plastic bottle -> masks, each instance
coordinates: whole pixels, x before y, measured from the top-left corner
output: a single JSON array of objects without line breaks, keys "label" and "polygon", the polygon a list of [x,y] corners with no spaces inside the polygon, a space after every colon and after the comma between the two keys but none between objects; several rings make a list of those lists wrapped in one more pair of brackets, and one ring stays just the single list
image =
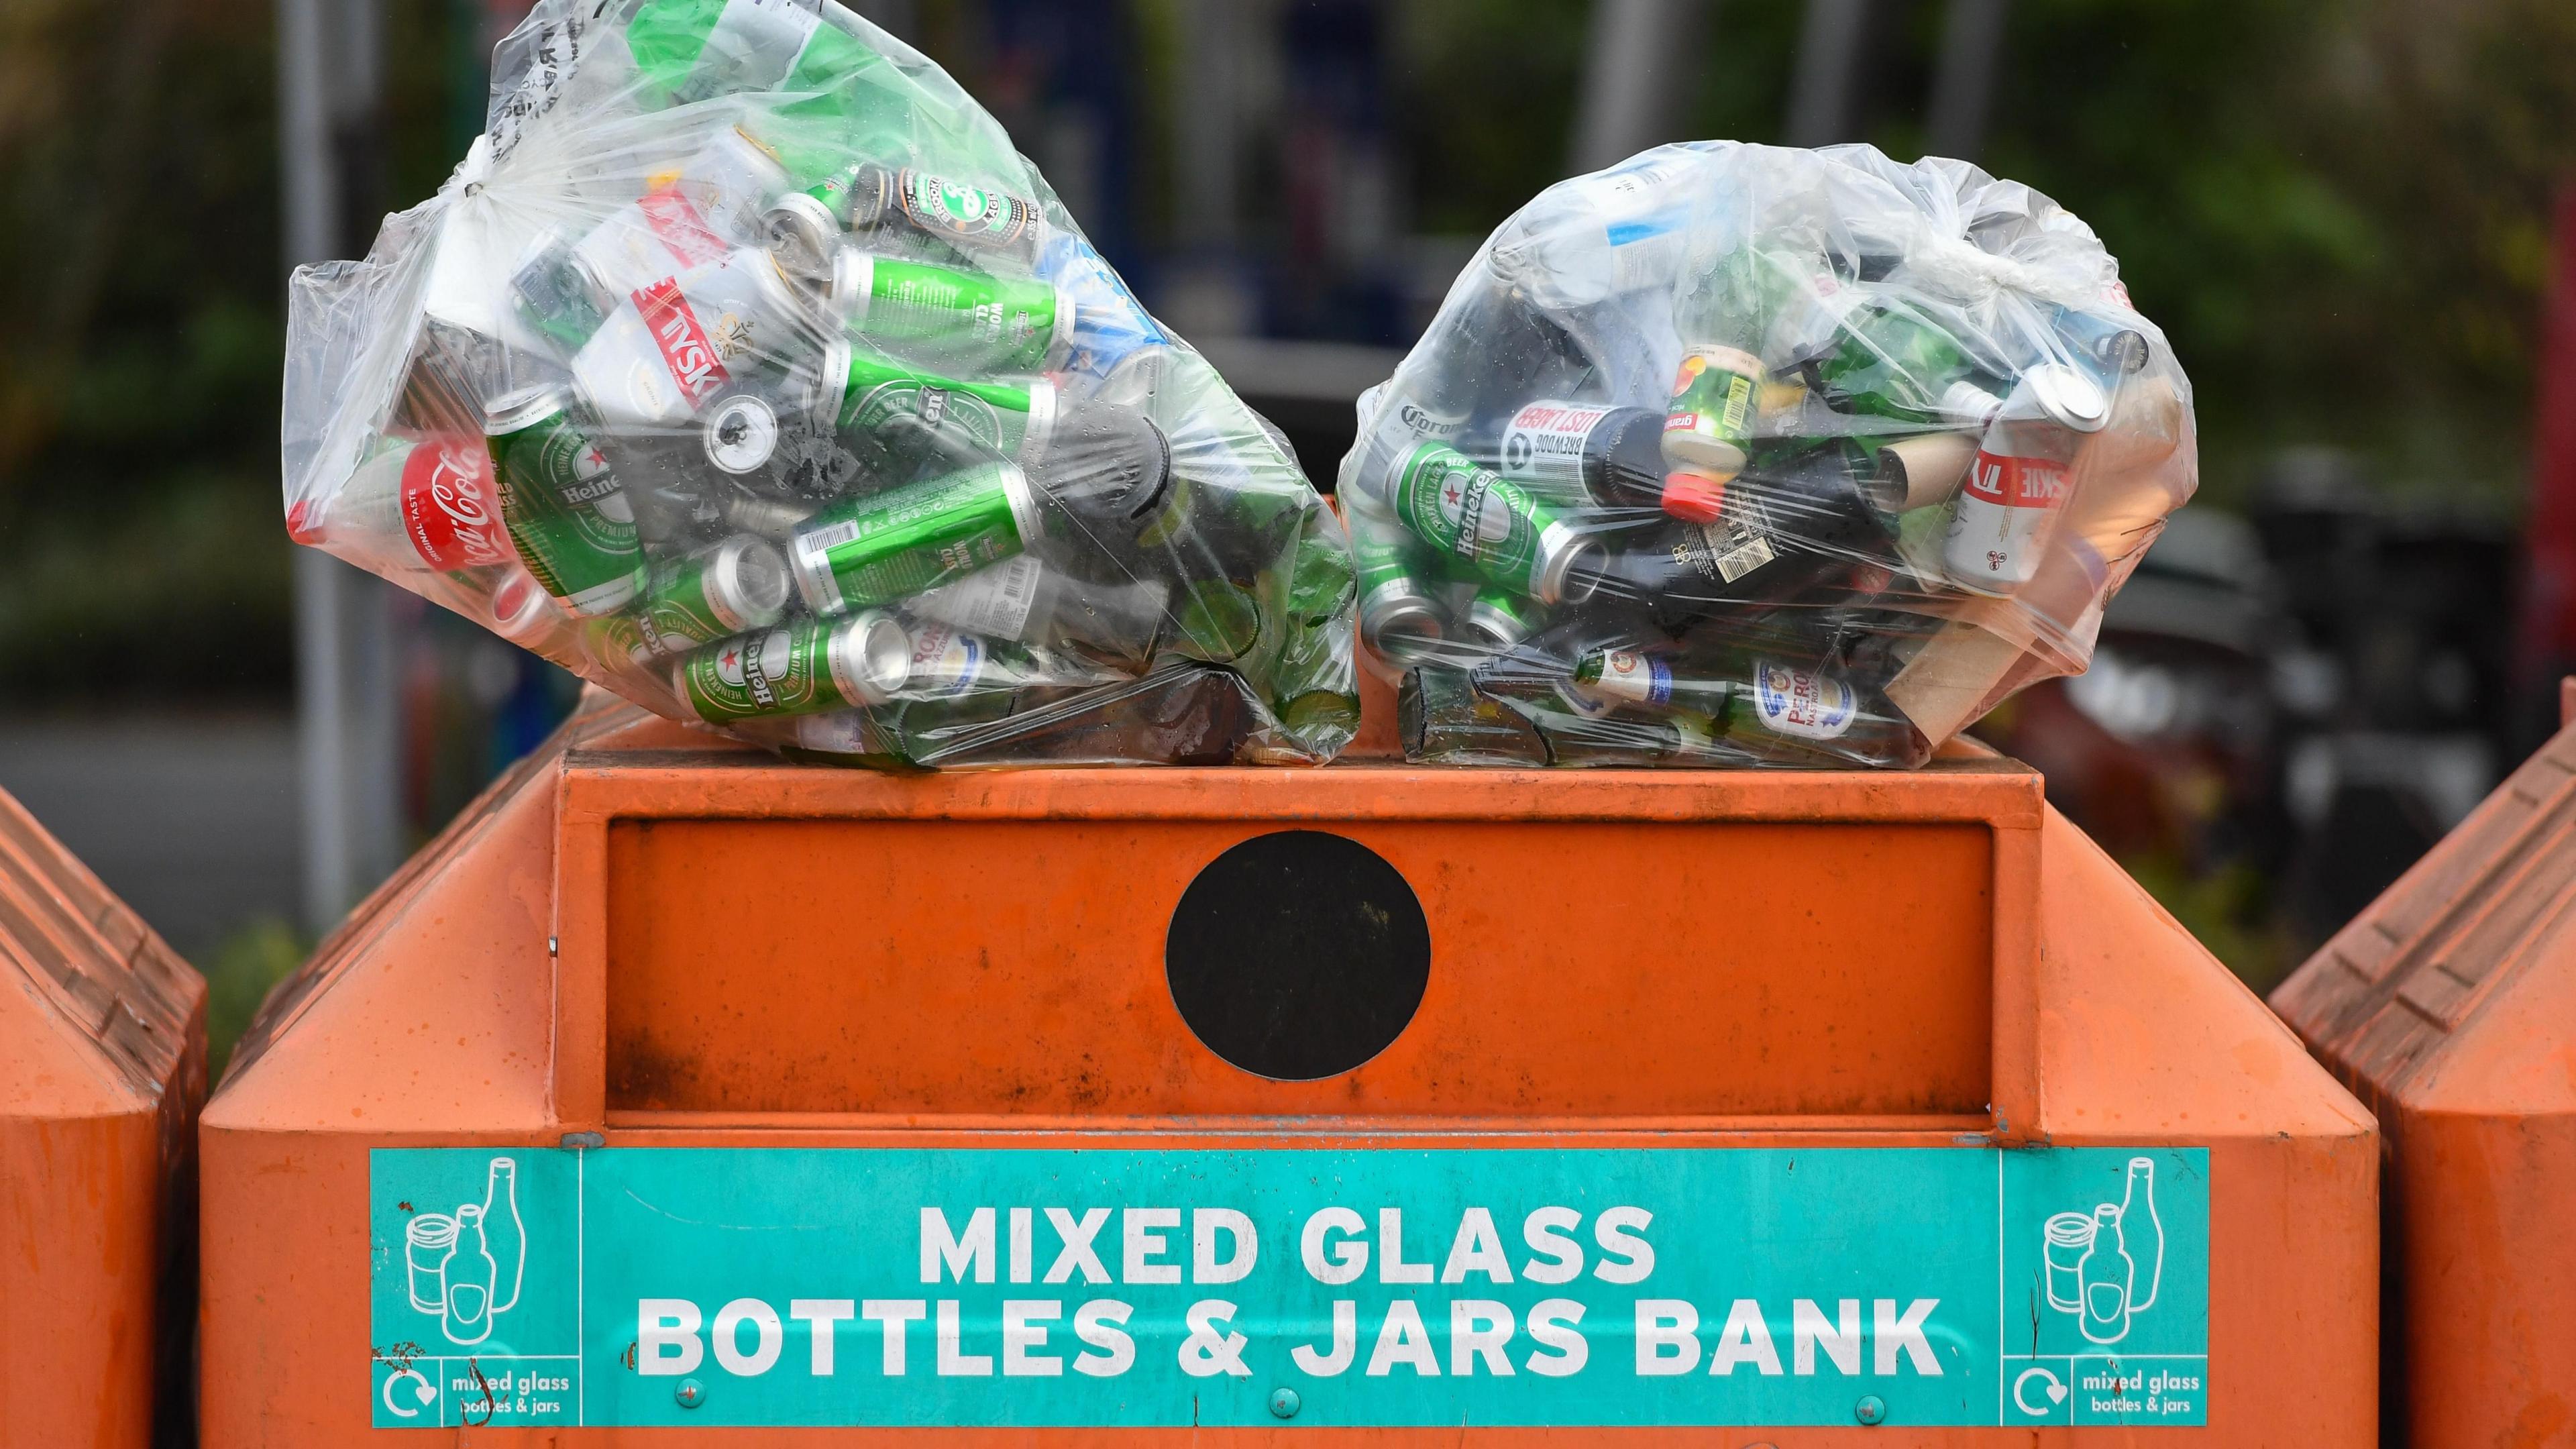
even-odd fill
[{"label": "plastic bottle", "polygon": [[1493,243],[1490,262],[1495,275],[1549,309],[1588,307],[1615,296],[1669,283],[1682,264],[1692,217],[1692,180],[1698,159],[1687,154],[1654,153],[1612,170],[1557,183],[1526,207]]}]

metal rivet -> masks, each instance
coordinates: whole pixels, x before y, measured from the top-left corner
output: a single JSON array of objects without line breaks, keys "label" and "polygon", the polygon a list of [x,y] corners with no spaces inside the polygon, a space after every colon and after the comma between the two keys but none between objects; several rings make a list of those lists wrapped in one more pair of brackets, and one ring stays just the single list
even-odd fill
[{"label": "metal rivet", "polygon": [[702,1383],[694,1378],[684,1378],[675,1390],[675,1398],[680,1406],[687,1409],[695,1409],[704,1402],[705,1392]]},{"label": "metal rivet", "polygon": [[1301,1397],[1293,1388],[1281,1387],[1274,1390],[1269,1399],[1269,1407],[1274,1416],[1283,1420],[1295,1417],[1301,1408]]},{"label": "metal rivet", "polygon": [[1886,1405],[1880,1397],[1875,1395],[1865,1395],[1856,1403],[1854,1411],[1856,1421],[1863,1425],[1876,1425],[1884,1421],[1886,1414]]}]

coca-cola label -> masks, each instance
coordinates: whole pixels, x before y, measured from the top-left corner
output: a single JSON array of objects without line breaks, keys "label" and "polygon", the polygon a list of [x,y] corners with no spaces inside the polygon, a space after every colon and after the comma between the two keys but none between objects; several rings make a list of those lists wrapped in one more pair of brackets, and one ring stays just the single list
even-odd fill
[{"label": "coca-cola label", "polygon": [[1755,661],[1752,672],[1753,701],[1758,722],[1775,733],[1816,740],[1834,739],[1848,731],[1857,713],[1856,694],[1848,683],[1821,673],[1766,661]]},{"label": "coca-cola label", "polygon": [[401,511],[407,536],[420,557],[433,569],[448,571],[507,563],[514,557],[498,508],[489,453],[481,442],[469,439],[422,441],[405,459],[401,479]]},{"label": "coca-cola label", "polygon": [[635,202],[654,236],[685,270],[722,260],[730,249],[687,196],[671,185],[647,192]]},{"label": "coca-cola label", "polygon": [[1963,489],[1970,496],[2000,507],[2040,509],[2054,508],[2065,500],[2069,482],[2064,466],[2053,461],[1980,452],[1975,457]]},{"label": "coca-cola label", "polygon": [[631,300],[659,350],[669,374],[693,407],[730,380],[716,347],[674,278],[665,278],[633,293]]}]

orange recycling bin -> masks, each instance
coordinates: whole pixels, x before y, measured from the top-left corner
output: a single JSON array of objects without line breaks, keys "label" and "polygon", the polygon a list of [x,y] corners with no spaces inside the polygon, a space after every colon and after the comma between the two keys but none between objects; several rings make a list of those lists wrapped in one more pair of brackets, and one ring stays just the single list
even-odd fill
[{"label": "orange recycling bin", "polygon": [[206,1085],[204,982],[6,793],[0,793],[0,1446],[139,1446],[184,1443],[188,1424],[195,1233],[195,1128]]},{"label": "orange recycling bin", "polygon": [[2384,1247],[2389,1277],[2387,1361],[2390,1430],[2418,1449],[2576,1444],[2576,918],[2576,726],[2567,727],[2517,770],[2448,836],[2278,988],[2272,1002],[2319,1056],[2385,1123],[2389,1173]]},{"label": "orange recycling bin", "polygon": [[2376,1425],[2377,1129],[2266,1010],[2061,817],[2027,767],[1963,750],[1917,774],[1439,771],[1362,757],[1317,770],[1073,769],[903,777],[799,767],[596,704],[470,810],[270,1001],[204,1125],[203,1443],[210,1449],[422,1442],[535,1445],[966,1443],[1537,1442],[1806,1446],[2114,1443],[2367,1446]]}]

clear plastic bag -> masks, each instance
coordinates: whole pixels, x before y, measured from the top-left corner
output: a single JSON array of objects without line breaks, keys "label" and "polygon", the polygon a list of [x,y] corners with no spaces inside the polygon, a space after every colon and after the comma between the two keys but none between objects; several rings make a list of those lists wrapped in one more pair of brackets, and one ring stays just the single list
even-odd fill
[{"label": "clear plastic bag", "polygon": [[1592,765],[1914,765],[2017,688],[2085,668],[2106,601],[2197,481],[2190,389],[2161,331],[2131,307],[2115,263],[2089,228],[2039,193],[1948,159],[1899,165],[1868,146],[1805,150],[1703,142],[1665,147],[1548,189],[1499,227],[1455,283],[1433,325],[1390,380],[1359,400],[1359,435],[1338,480],[1359,569],[1360,642],[1374,666],[1400,678],[1400,725],[1409,757],[1426,762]]},{"label": "clear plastic bag", "polygon": [[1357,724],[1348,539],[1275,431],[1138,305],[999,126],[933,64],[846,10],[809,0],[544,0],[496,52],[490,125],[438,196],[387,221],[368,259],[300,269],[293,284],[283,430],[287,516],[292,534],[453,609],[648,708],[796,753],[891,767],[1084,762],[1317,763],[1338,752]]}]

